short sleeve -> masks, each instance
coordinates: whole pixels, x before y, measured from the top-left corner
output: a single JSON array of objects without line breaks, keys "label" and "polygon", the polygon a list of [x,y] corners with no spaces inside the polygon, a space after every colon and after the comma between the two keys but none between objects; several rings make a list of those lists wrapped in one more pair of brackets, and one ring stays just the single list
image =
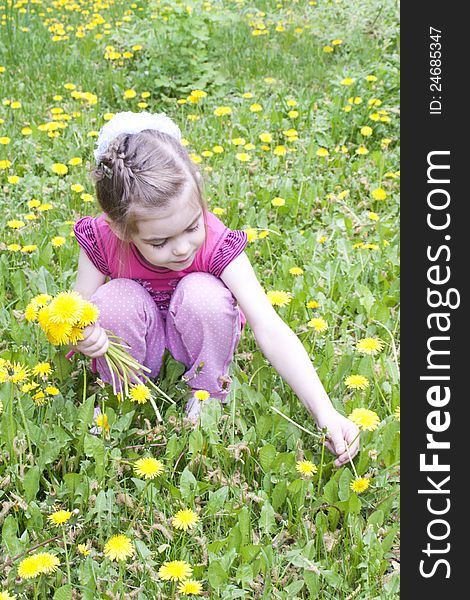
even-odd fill
[{"label": "short sleeve", "polygon": [[107,262],[101,251],[97,238],[97,234],[94,225],[94,220],[92,217],[86,216],[77,221],[74,226],[74,233],[78,243],[85,252],[95,267],[103,274],[109,276],[111,275]]},{"label": "short sleeve", "polygon": [[229,229],[222,242],[213,255],[210,262],[208,272],[217,277],[219,277],[228,264],[243,252],[247,244],[247,235],[244,231],[236,230],[230,230]]}]

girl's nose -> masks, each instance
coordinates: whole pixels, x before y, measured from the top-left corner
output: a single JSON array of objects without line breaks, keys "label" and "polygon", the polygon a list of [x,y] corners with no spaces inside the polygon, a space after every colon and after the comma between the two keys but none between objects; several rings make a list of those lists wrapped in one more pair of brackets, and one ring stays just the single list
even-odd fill
[{"label": "girl's nose", "polygon": [[177,243],[176,243],[174,247],[173,248],[173,254],[176,256],[186,256],[189,254],[190,250],[189,244],[185,241],[181,241]]}]

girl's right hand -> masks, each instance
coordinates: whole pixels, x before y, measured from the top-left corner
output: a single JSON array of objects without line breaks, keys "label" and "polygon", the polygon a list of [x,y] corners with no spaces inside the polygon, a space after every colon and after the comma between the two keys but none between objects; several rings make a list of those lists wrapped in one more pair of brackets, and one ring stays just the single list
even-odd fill
[{"label": "girl's right hand", "polygon": [[103,328],[95,323],[84,328],[82,334],[83,332],[84,339],[79,341],[75,346],[72,346],[72,350],[80,352],[92,358],[97,358],[105,354],[109,347],[109,340],[107,335]]}]

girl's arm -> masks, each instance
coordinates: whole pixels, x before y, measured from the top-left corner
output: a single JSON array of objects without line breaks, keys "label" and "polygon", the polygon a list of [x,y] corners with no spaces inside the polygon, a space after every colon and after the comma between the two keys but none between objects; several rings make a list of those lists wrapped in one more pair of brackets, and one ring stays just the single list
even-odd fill
[{"label": "girl's arm", "polygon": [[82,248],[80,248],[77,275],[74,290],[80,293],[85,299],[89,299],[98,288],[105,283],[106,276],[98,270],[97,270]]},{"label": "girl's arm", "polygon": [[315,419],[320,428],[327,427],[329,440],[325,445],[337,454],[336,466],[340,466],[349,460],[344,441],[352,445],[349,450],[351,457],[357,453],[359,446],[358,429],[354,423],[337,412],[334,408],[314,368],[306,351],[298,337],[280,317],[274,309],[261,286],[245,253],[242,253],[224,269],[221,278],[236,298],[252,329],[256,340],[263,353],[276,370],[291,387]]}]

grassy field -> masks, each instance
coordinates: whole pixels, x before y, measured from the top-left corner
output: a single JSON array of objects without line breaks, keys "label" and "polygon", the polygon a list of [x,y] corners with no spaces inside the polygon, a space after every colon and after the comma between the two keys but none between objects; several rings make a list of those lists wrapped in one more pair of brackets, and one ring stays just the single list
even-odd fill
[{"label": "grassy field", "polygon": [[[2,219],[0,229],[0,599],[151,599],[204,597],[216,599],[375,599],[399,598],[399,243],[398,220],[399,166],[399,60],[398,5],[391,0],[305,1],[237,0],[127,1],[0,1],[0,174]],[[151,403],[119,402],[109,386],[93,379],[88,358],[76,355],[70,362],[63,346],[53,346],[24,311],[32,298],[73,288],[79,250],[71,229],[78,218],[99,212],[88,173],[99,128],[115,113],[123,110],[165,112],[179,124],[191,155],[203,174],[209,206],[229,227],[249,230],[247,252],[264,287],[281,316],[301,338],[336,408],[348,417],[356,408],[374,411],[369,426],[361,430],[361,451],[354,461],[338,470],[305,408],[259,352],[249,328],[244,333],[233,368],[233,392],[229,406],[206,401],[200,427],[194,431],[183,417],[183,367],[168,356],[157,384],[177,403],[155,396],[164,421],[157,425]],[[148,480],[135,467],[144,456],[159,459],[163,472]],[[99,436],[89,434],[96,403],[108,417]]]}]

